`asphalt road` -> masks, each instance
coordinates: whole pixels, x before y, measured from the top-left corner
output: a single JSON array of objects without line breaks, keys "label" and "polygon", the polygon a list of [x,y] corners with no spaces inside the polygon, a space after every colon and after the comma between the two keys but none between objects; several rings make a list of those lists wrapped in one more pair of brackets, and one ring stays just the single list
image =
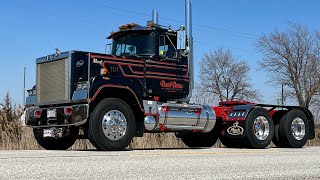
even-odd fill
[{"label": "asphalt road", "polygon": [[320,148],[316,147],[308,147],[300,149],[279,149],[275,148],[258,150],[250,149],[229,149],[223,148],[201,149],[173,149],[151,150],[133,150],[118,152],[78,151],[0,151],[0,179],[103,179],[205,179],[320,179]]}]

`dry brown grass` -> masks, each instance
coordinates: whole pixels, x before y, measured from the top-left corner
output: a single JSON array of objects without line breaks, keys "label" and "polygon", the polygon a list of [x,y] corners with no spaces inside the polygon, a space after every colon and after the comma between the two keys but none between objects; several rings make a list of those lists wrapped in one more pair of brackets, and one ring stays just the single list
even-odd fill
[{"label": "dry brown grass", "polygon": [[[129,148],[134,149],[159,149],[163,148],[164,149],[187,148],[180,139],[176,138],[173,133],[162,133],[160,134],[147,134],[142,138],[134,138],[132,143],[130,144]],[[4,131],[0,135],[0,150],[37,150],[42,149],[37,143],[34,138],[33,133],[31,128],[23,127],[22,130],[22,134],[20,138],[13,138],[9,136]],[[87,140],[78,140],[70,149],[76,150],[80,150],[95,149],[91,143]],[[307,142],[307,146],[320,146],[320,128],[316,128],[316,138]],[[219,142],[213,147],[222,147],[221,143]]]},{"label": "dry brown grass", "polygon": [[[161,133],[163,134],[147,134],[142,138],[134,138],[132,142],[129,147],[133,149],[144,149],[165,148],[186,148],[182,141],[175,137],[175,135],[171,133],[165,133],[167,134]],[[4,131],[0,135],[0,149],[3,150],[35,150],[42,149],[37,143],[33,135],[32,129],[25,126],[22,130],[22,135],[20,139],[14,138],[10,138]],[[95,149],[93,145],[87,140],[77,140],[75,144],[70,149],[80,150]]]}]

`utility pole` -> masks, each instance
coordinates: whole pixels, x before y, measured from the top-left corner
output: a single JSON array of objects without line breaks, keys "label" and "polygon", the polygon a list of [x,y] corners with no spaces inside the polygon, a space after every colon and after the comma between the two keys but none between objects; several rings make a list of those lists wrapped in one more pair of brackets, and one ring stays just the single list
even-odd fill
[{"label": "utility pole", "polygon": [[23,93],[23,105],[25,108],[25,96],[26,82],[26,67],[24,67],[24,80]]},{"label": "utility pole", "polygon": [[282,83],[281,86],[282,86],[281,95],[281,105],[284,106],[284,83]]}]

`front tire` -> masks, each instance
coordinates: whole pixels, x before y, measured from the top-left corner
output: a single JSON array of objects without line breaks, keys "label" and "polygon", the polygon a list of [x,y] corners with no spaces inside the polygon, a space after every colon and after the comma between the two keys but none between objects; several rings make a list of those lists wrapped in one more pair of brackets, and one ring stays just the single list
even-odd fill
[{"label": "front tire", "polygon": [[122,150],[126,148],[130,143],[134,135],[135,129],[135,118],[133,113],[129,105],[123,101],[119,99],[115,98],[108,98],[101,101],[90,115],[89,128],[89,134],[88,138],[97,149],[102,150],[112,150],[110,151],[118,150]]},{"label": "front tire", "polygon": [[76,135],[77,136],[79,132],[78,128],[72,127],[70,127],[70,131],[68,135],[62,138],[57,139],[49,138],[43,138],[43,129],[37,128],[33,128],[33,130],[34,136],[38,144],[42,147],[47,150],[66,150],[72,146],[75,142],[77,139]]}]

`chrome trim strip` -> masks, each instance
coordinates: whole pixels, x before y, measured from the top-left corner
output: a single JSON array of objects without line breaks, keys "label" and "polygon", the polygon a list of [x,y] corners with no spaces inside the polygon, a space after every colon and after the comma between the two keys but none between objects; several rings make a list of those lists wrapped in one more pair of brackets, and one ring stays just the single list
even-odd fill
[{"label": "chrome trim strip", "polygon": [[175,125],[165,125],[164,127],[171,130],[199,130],[203,131],[204,128],[203,127],[191,126]]},{"label": "chrome trim strip", "polygon": [[72,57],[73,51],[69,51],[68,64],[68,84],[67,89],[68,87],[67,93],[68,91],[67,101],[70,102],[71,100],[71,67]]},{"label": "chrome trim strip", "polygon": [[74,126],[78,126],[82,125],[86,123],[88,119],[84,119],[83,121],[77,123],[71,124],[57,125],[49,125],[35,126],[29,126],[27,127],[36,128],[42,128],[57,127],[65,127]]},{"label": "chrome trim strip", "polygon": [[55,108],[59,108],[72,107],[85,106],[89,107],[89,105],[87,104],[79,104],[75,105],[71,105],[67,106],[69,105],[61,106],[53,107],[41,108],[37,107],[27,108],[27,110],[30,109],[36,110],[40,109],[41,110],[45,110]]},{"label": "chrome trim strip", "polygon": [[40,92],[40,86],[38,85],[41,85],[37,82],[39,81],[38,75],[39,77],[39,72],[38,63],[36,63],[36,86],[35,91],[36,89],[36,95],[35,93],[36,99],[35,97],[36,103],[35,103],[37,106],[38,102],[37,104],[38,100],[38,96],[37,92]]},{"label": "chrome trim strip", "polygon": [[70,52],[68,50],[67,52],[63,52],[58,56],[55,55],[57,54],[53,54],[46,56],[41,57],[36,59],[36,64],[44,63],[58,60],[63,59],[68,57]]},{"label": "chrome trim strip", "polygon": [[57,101],[45,102],[35,104],[38,106],[41,105],[46,105],[59,104],[68,103],[71,101],[65,100],[61,101]]}]

